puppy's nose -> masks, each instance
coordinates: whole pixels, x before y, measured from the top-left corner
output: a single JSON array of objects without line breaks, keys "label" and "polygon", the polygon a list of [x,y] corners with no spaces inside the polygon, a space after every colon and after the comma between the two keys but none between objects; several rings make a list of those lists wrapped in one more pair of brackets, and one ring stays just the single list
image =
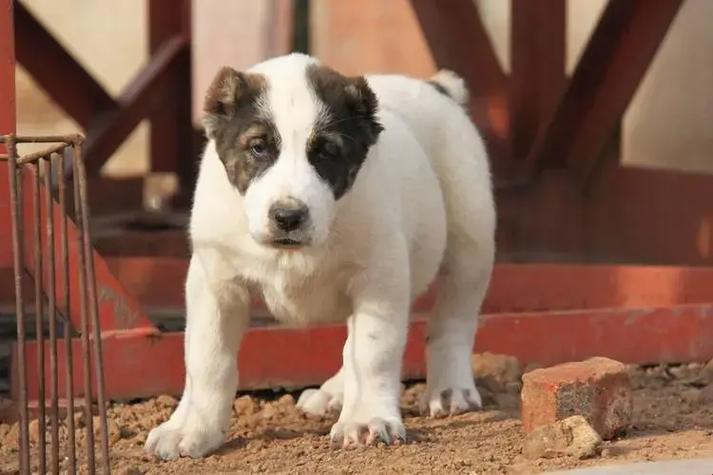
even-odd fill
[{"label": "puppy's nose", "polygon": [[299,228],[306,222],[309,215],[308,209],[305,204],[297,200],[290,199],[282,202],[277,202],[271,206],[269,213],[270,218],[281,231],[288,232],[293,231]]}]

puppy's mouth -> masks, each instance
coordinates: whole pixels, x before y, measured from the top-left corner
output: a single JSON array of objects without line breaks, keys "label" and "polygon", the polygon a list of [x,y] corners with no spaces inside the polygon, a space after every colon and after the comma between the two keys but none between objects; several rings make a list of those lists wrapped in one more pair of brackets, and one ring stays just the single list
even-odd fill
[{"label": "puppy's mouth", "polygon": [[284,238],[279,238],[273,239],[270,243],[273,247],[285,249],[298,249],[306,246],[306,242],[286,237]]}]

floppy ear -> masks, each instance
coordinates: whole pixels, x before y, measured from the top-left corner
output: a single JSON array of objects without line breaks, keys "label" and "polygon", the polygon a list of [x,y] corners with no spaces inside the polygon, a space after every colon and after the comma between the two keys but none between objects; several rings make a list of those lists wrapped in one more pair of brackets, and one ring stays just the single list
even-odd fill
[{"label": "floppy ear", "polygon": [[348,78],[348,83],[344,90],[348,101],[354,113],[368,120],[369,124],[369,130],[371,133],[370,141],[374,143],[379,134],[383,129],[382,125],[377,121],[376,115],[378,108],[378,100],[375,94],[371,89],[363,76]]},{"label": "floppy ear", "polygon": [[215,77],[207,91],[204,104],[204,113],[203,123],[208,138],[214,138],[217,131],[235,115],[238,101],[243,91],[247,90],[247,79],[245,74],[226,66],[221,69]]}]

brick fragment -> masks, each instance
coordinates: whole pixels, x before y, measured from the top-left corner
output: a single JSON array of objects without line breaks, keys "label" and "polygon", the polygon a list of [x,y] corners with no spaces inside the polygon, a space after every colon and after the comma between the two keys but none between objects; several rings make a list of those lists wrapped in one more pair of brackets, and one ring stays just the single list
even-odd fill
[{"label": "brick fragment", "polygon": [[259,406],[257,402],[249,395],[243,395],[235,400],[233,405],[235,412],[238,417],[245,416],[253,415],[259,411]]},{"label": "brick fragment", "polygon": [[471,362],[473,373],[479,387],[482,387],[494,393],[501,393],[514,391],[516,394],[520,392],[521,386],[521,377],[523,373],[522,365],[517,358],[507,355],[495,354],[487,352],[472,355]]},{"label": "brick fragment", "polygon": [[602,441],[599,435],[582,416],[573,416],[538,428],[526,436],[523,442],[523,455],[529,459],[548,458],[559,456],[571,456],[580,459],[590,458],[598,454]]},{"label": "brick fragment", "polygon": [[631,421],[632,411],[632,397],[630,380],[626,365],[604,357],[597,357],[581,362],[567,363],[530,372],[523,376],[522,407],[522,421],[525,432],[529,433],[538,428],[575,415],[581,415],[606,441],[626,431]]},{"label": "brick fragment", "polygon": [[700,371],[700,378],[707,384],[713,384],[713,360],[710,360]]}]

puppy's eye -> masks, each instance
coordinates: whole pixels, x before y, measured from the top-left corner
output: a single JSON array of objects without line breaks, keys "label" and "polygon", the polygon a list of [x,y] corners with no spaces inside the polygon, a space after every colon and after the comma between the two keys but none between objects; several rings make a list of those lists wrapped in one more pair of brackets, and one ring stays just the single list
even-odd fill
[{"label": "puppy's eye", "polygon": [[333,142],[329,141],[325,141],[320,145],[319,153],[323,158],[328,159],[334,158],[338,156],[340,151],[339,146]]},{"label": "puppy's eye", "polygon": [[264,139],[260,138],[256,138],[249,142],[249,149],[251,154],[256,158],[264,158],[268,152],[267,145]]}]

